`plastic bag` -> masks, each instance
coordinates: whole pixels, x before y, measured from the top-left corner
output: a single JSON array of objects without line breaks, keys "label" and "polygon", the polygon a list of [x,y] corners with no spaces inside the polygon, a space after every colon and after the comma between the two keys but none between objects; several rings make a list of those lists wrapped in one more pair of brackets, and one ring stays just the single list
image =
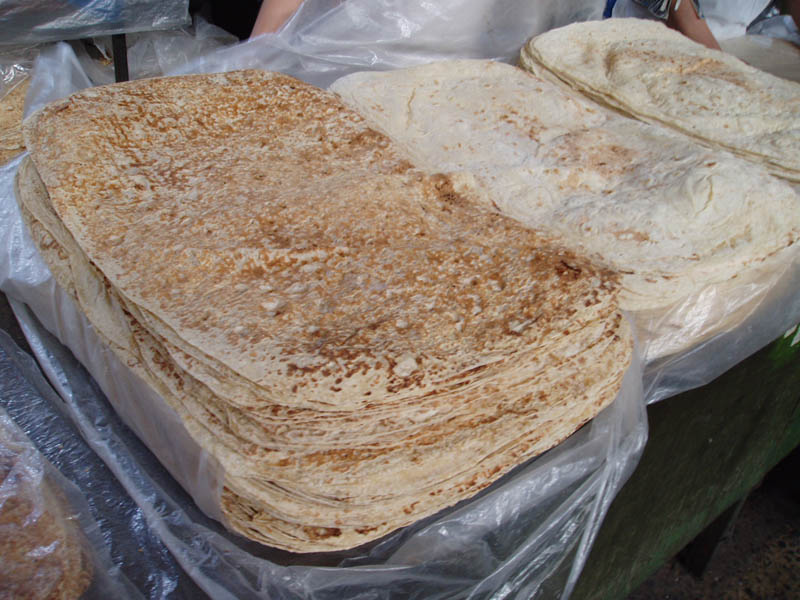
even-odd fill
[{"label": "plastic bag", "polygon": [[[2,548],[4,577],[0,584],[0,596],[48,597],[55,589],[71,597],[94,598],[125,597],[135,598],[137,594],[120,570],[112,565],[104,539],[81,491],[48,462],[0,404],[0,528],[0,544]],[[21,393],[30,399],[30,390],[19,386],[19,373],[9,373],[10,360],[4,350],[9,340],[3,333],[4,339],[0,341],[0,366],[6,375],[0,384],[0,398],[4,404],[19,401]]]},{"label": "plastic bag", "polygon": [[0,44],[25,44],[57,41],[128,32],[177,28],[189,24],[188,10],[189,0],[0,0]]},{"label": "plastic bag", "polygon": [[797,25],[794,20],[790,15],[776,15],[754,23],[747,31],[748,34],[760,35],[783,39],[787,40],[797,45],[800,45],[800,32]]},{"label": "plastic bag", "polygon": [[0,47],[0,101],[14,88],[29,78],[36,58],[38,55],[40,47],[36,45],[30,45],[26,46],[16,46]]},{"label": "plastic bag", "polygon": [[[132,460],[124,449],[118,451],[116,433],[106,428],[108,407],[99,396],[74,392],[87,388],[73,359],[40,328],[24,306],[14,304],[27,335],[49,377],[65,400],[86,439],[101,455],[145,513],[150,524],[197,583],[213,597],[338,598],[365,595],[376,598],[539,597],[568,596],[577,579],[608,505],[634,467],[647,437],[638,364],[631,366],[618,399],[604,412],[562,444],[509,474],[476,498],[391,535],[367,548],[341,553],[298,557],[266,548],[221,531],[219,525],[198,512],[194,504],[179,501],[154,484],[143,463]],[[216,493],[212,463],[175,429],[163,426],[171,418],[140,383],[127,379],[115,356],[94,339],[92,330],[65,294],[57,288],[23,228],[13,196],[13,176],[19,160],[0,171],[0,288],[30,306],[48,330],[54,332],[91,371],[116,408],[211,514]],[[62,46],[40,59],[37,70],[35,102],[45,101],[45,89],[62,90],[52,74],[73,72],[77,62]],[[41,66],[61,55],[71,69],[50,70]],[[75,87],[85,85],[85,75],[77,74]],[[123,393],[131,393],[136,402],[124,402]],[[335,74],[331,68],[323,68],[325,78]],[[247,53],[255,46],[245,44]]]}]

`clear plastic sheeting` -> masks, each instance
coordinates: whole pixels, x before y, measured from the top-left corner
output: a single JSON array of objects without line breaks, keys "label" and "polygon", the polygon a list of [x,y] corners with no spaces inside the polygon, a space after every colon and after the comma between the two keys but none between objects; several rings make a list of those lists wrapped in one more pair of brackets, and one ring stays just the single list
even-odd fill
[{"label": "clear plastic sheeting", "polygon": [[535,2],[518,0],[440,0],[433,2],[418,0],[306,0],[288,22],[276,34],[265,34],[238,46],[203,57],[170,73],[220,72],[248,68],[260,68],[283,72],[323,88],[341,76],[361,70],[384,70],[415,65],[448,58],[488,58],[511,62],[516,61],[521,46],[530,36],[573,22],[602,18],[605,0],[539,0]]},{"label": "clear plastic sheeting", "polygon": [[178,28],[189,24],[188,6],[190,0],[0,0],[0,45],[40,43],[129,32]]},{"label": "clear plastic sheeting", "polygon": [[[130,79],[160,76],[169,71],[184,65],[196,57],[204,55],[220,48],[238,43],[238,38],[218,27],[209,23],[200,16],[195,16],[191,27],[167,31],[153,31],[132,34],[126,37]],[[110,84],[116,81],[112,61],[112,46],[110,36],[92,40],[103,59],[91,58],[85,46],[76,44],[76,53],[80,63],[94,85]]]},{"label": "clear plastic sheeting", "polygon": [[60,43],[48,46],[42,50],[36,60],[25,104],[24,116],[25,118],[52,100],[65,97],[74,92],[92,86],[92,83],[70,45],[65,43]]},{"label": "clear plastic sheeting", "polygon": [[789,15],[775,15],[766,19],[759,21],[751,26],[747,32],[749,34],[766,36],[783,39],[800,46],[800,31],[793,18]]},{"label": "clear plastic sheeting", "polygon": [[[709,286],[658,314],[650,315],[643,313],[633,317],[646,357],[644,387],[646,401],[650,403],[665,399],[687,390],[705,385],[777,338],[800,321],[800,252],[794,252],[779,264],[751,271],[735,286]],[[652,331],[659,331],[659,336],[648,335]]]},{"label": "clear plastic sheeting", "polygon": [[[25,410],[29,426],[40,430],[48,426],[42,422],[53,416],[34,410],[43,399],[25,377],[25,370],[35,374],[36,367],[31,358],[17,349],[7,335],[0,331],[0,459],[0,544],[3,548],[3,579],[0,583],[0,595],[11,597],[48,597],[57,590],[73,598],[79,592],[84,599],[123,598],[140,597],[119,568],[113,566],[103,534],[80,488],[49,463],[33,442],[9,415]],[[57,441],[44,437],[43,442],[52,448]],[[64,453],[58,448],[60,458],[64,461]]]},{"label": "clear plastic sheeting", "polygon": [[39,50],[39,46],[0,46],[0,164],[6,162],[24,151],[24,142],[22,138],[21,124],[24,106],[31,77],[31,71]]}]

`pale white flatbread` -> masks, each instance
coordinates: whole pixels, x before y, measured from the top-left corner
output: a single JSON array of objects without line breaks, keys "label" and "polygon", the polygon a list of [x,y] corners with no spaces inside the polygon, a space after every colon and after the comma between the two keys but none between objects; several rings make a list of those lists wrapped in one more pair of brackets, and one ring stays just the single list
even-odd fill
[{"label": "pale white flatbread", "polygon": [[538,75],[556,79],[600,101],[638,118],[674,129],[712,147],[727,149],[750,160],[762,163],[775,174],[793,181],[800,181],[800,84],[777,77],[746,64],[732,55],[706,48],[658,22],[635,19],[611,19],[574,24],[534,37],[521,50],[520,65]]}]

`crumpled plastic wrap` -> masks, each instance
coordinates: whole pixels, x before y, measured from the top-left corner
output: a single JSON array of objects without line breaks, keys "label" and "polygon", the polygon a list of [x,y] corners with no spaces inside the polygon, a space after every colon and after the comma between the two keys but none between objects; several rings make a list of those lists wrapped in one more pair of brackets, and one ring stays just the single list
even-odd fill
[{"label": "crumpled plastic wrap", "polygon": [[33,44],[129,32],[177,28],[189,24],[188,6],[190,0],[0,0],[0,45],[15,44]]},{"label": "crumpled plastic wrap", "polygon": [[768,266],[751,270],[734,286],[707,286],[696,293],[655,314],[643,313],[633,316],[646,359],[644,386],[646,402],[652,403],[706,384],[777,338],[800,321],[800,248],[795,248],[779,261]]},{"label": "crumpled plastic wrap", "polygon": [[[135,598],[140,596],[121,571],[113,565],[102,531],[95,520],[82,491],[47,460],[9,413],[24,409],[29,427],[40,430],[48,426],[43,422],[51,416],[34,410],[41,397],[25,378],[24,370],[36,368],[31,358],[18,350],[5,332],[0,332],[0,476],[0,553],[3,559],[3,577],[0,581],[0,597],[46,598],[56,590],[72,590],[73,596],[83,590],[81,598]],[[71,461],[79,458],[59,452],[61,460]],[[42,441],[52,447],[56,441],[46,436]]]},{"label": "crumpled plastic wrap", "polygon": [[36,45],[19,45],[15,46],[0,47],[0,100],[6,96],[12,89],[30,77],[32,68],[40,48]]},{"label": "crumpled plastic wrap", "polygon": [[40,48],[34,44],[27,46],[0,46],[0,163],[6,162],[23,151],[24,147],[21,131],[21,118],[31,76],[33,65]]},{"label": "crumpled plastic wrap", "polygon": [[794,20],[790,15],[775,15],[755,23],[747,30],[747,34],[761,35],[776,38],[784,39],[800,46],[800,32],[797,25]]}]

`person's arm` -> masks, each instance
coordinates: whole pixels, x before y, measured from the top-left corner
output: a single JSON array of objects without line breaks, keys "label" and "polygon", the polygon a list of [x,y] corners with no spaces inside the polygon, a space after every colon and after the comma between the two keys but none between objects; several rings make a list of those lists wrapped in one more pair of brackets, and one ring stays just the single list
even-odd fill
[{"label": "person's arm", "polygon": [[257,18],[250,36],[251,38],[265,33],[276,31],[288,20],[301,4],[303,0],[264,0],[260,8]]},{"label": "person's arm", "polygon": [[679,31],[691,39],[712,49],[721,50],[720,46],[703,18],[699,16],[691,0],[682,0],[677,8],[675,8],[676,1],[672,0],[669,10],[667,20],[668,26]]},{"label": "person's arm", "polygon": [[787,0],[785,8],[794,20],[796,26],[800,29],[800,0]]}]

